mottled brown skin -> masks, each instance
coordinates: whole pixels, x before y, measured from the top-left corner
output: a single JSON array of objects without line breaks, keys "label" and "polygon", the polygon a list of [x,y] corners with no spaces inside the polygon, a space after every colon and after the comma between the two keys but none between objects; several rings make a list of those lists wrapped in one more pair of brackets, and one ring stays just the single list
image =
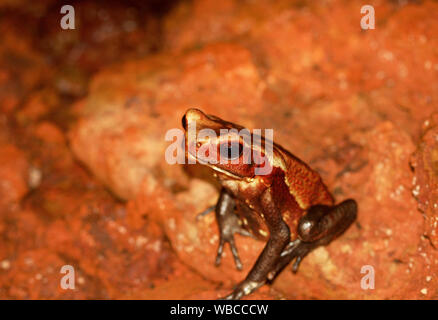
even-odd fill
[{"label": "mottled brown skin", "polygon": [[[221,194],[215,208],[216,216],[220,232],[220,242],[215,263],[220,264],[224,243],[229,243],[237,268],[242,267],[234,240],[234,233],[255,237],[268,242],[247,276],[226,299],[238,299],[245,295],[249,294],[268,281],[272,280],[286,265],[295,259],[292,270],[296,272],[301,261],[315,247],[327,244],[346,230],[356,218],[357,206],[355,201],[350,199],[335,206],[333,198],[322,181],[319,175],[303,162],[278,145],[273,144],[272,159],[260,165],[253,161],[246,165],[243,160],[245,154],[238,152],[231,157],[231,148],[228,153],[230,159],[239,159],[234,162],[212,164],[208,159],[219,159],[221,154],[220,145],[232,141],[238,150],[245,145],[255,154],[254,158],[266,154],[264,137],[251,135],[252,139],[261,139],[261,147],[250,144],[237,134],[220,135],[220,129],[243,129],[243,127],[204,113],[197,109],[189,109],[181,120],[186,133],[186,156],[212,168],[216,177],[222,186]],[[268,164],[272,169],[269,174],[255,175],[255,168]],[[200,137],[199,132],[203,129],[211,129],[217,137]],[[205,148],[209,148],[209,152],[204,154]],[[191,129],[195,123],[196,131]]]}]

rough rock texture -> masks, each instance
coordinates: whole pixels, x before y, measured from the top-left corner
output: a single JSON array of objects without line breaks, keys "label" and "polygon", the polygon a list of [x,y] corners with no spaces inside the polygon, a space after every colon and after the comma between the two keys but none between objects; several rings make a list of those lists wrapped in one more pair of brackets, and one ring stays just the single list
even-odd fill
[{"label": "rough rock texture", "polygon": [[[76,108],[82,119],[71,132],[70,141],[76,156],[121,198],[133,200],[129,216],[136,222],[143,213],[162,226],[179,258],[207,278],[230,287],[245,275],[263,247],[263,243],[240,237],[236,239],[244,266],[243,272],[236,271],[228,249],[221,266],[217,269],[213,264],[218,236],[213,214],[196,221],[196,214],[215,202],[218,193],[206,169],[193,166],[171,166],[162,157],[169,142],[164,140],[166,131],[180,126],[180,117],[188,107],[197,106],[210,113],[252,128],[274,128],[275,139],[319,171],[338,200],[353,196],[359,203],[359,220],[339,239],[327,247],[318,249],[304,261],[297,276],[285,271],[272,286],[290,298],[436,298],[437,254],[423,234],[433,239],[430,222],[434,215],[428,212],[426,226],[411,191],[414,175],[409,165],[410,156],[414,152],[421,121],[437,108],[436,55],[434,48],[436,20],[431,13],[438,8],[435,2],[397,7],[384,2],[375,2],[378,23],[376,31],[361,32],[358,26],[361,17],[359,2],[339,1],[326,6],[308,5],[287,7],[280,2],[266,11],[263,2],[253,6],[233,1],[209,2],[196,1],[182,4],[169,15],[166,26],[166,43],[173,55],[163,54],[108,69],[93,79],[88,98]],[[360,286],[363,265],[373,265],[376,276],[376,289],[364,291]],[[433,192],[424,196],[433,198]]]},{"label": "rough rock texture", "polygon": [[[74,37],[59,28],[59,4],[52,1],[41,1],[30,7],[22,1],[10,1],[0,5],[0,28],[2,35],[0,46],[0,166],[0,299],[54,299],[181,298],[211,289],[211,283],[190,270],[176,258],[160,227],[153,223],[131,227],[126,221],[126,206],[118,200],[74,159],[67,140],[66,130],[75,120],[71,103],[84,95],[90,72],[125,56],[133,56],[134,52],[118,46],[116,39],[124,37],[125,41],[143,42],[143,47],[152,48],[155,42],[143,34],[148,32],[146,23],[137,28],[143,18],[135,7],[123,12],[124,4],[110,3],[104,8],[97,4],[82,2],[76,4],[78,22],[82,20],[85,13],[91,20],[99,14],[101,18],[87,28],[77,30]],[[61,269],[65,264],[75,267],[75,290],[63,290],[60,285]],[[127,22],[131,27],[121,33],[115,27]],[[172,289],[173,282],[188,290]],[[100,50],[106,50],[105,58],[100,54]],[[105,37],[96,40],[95,33]],[[105,19],[110,14],[115,19]]]},{"label": "rough rock texture", "polygon": [[415,153],[412,158],[411,164],[414,168],[415,174],[413,181],[413,188],[412,192],[418,201],[418,208],[425,215],[426,231],[425,233],[433,246],[438,249],[438,114],[434,114],[430,119],[425,120],[421,140]]},{"label": "rough rock texture", "polygon": [[19,202],[28,190],[27,183],[27,174],[28,164],[22,152],[13,145],[8,144],[4,145],[0,145],[0,206],[5,206],[9,204]]},{"label": "rough rock texture", "polygon": [[[200,0],[175,2],[156,9],[149,2],[111,1],[104,7],[88,0],[75,3],[78,29],[69,31],[59,29],[59,4],[53,0],[41,1],[35,6],[22,6],[23,1],[9,1],[0,8],[0,106],[0,298],[27,299],[129,298],[138,299],[215,299],[228,293],[236,283],[244,278],[265,244],[239,235],[236,240],[245,270],[237,272],[227,246],[220,268],[213,265],[219,236],[213,213],[197,220],[196,215],[217,201],[218,187],[209,170],[199,165],[167,164],[164,154],[171,141],[164,139],[169,129],[181,129],[181,117],[188,107],[198,107],[209,113],[251,128],[274,128],[274,139],[319,172],[337,201],[353,197],[359,204],[358,220],[344,235],[326,247],[319,248],[306,257],[295,276],[287,267],[271,286],[264,286],[248,299],[438,299],[438,180],[437,176],[438,96],[438,37],[437,2],[371,1],[376,10],[376,30],[360,30],[362,1],[276,1]],[[77,290],[62,290],[59,284],[62,265],[75,266]],[[373,266],[375,275],[375,289],[361,289],[362,267]]]}]

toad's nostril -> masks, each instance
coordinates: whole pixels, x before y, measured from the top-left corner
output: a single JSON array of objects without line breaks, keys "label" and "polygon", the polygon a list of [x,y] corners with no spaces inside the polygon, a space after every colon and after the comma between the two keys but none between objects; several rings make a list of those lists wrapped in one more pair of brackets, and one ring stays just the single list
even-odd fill
[{"label": "toad's nostril", "polygon": [[186,115],[184,115],[182,119],[182,125],[185,131],[186,129],[187,131],[187,122]]}]

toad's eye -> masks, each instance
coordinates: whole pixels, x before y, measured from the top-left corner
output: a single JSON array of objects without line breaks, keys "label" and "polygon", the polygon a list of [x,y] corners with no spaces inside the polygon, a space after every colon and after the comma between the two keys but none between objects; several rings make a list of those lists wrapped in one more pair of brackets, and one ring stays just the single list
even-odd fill
[{"label": "toad's eye", "polygon": [[220,153],[221,159],[226,160],[233,160],[237,159],[242,155],[243,151],[243,146],[241,143],[237,142],[225,142],[227,143],[222,143],[220,146]]}]

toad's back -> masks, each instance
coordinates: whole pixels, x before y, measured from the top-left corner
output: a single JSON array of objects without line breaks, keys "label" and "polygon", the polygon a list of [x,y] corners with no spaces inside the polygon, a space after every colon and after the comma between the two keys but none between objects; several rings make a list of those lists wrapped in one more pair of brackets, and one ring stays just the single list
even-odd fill
[{"label": "toad's back", "polygon": [[[317,172],[313,170],[302,161],[277,145],[275,144],[276,154],[281,156],[282,160],[281,167],[274,167],[271,176],[273,177],[271,186],[273,190],[274,201],[281,213],[283,219],[289,227],[291,234],[291,239],[297,238],[296,230],[300,219],[307,211],[312,206],[318,204],[333,205],[334,201],[333,198]],[[237,213],[241,219],[243,226],[256,237],[265,240],[269,238],[269,231],[262,215],[249,208],[243,201],[238,201],[237,208]]]}]

